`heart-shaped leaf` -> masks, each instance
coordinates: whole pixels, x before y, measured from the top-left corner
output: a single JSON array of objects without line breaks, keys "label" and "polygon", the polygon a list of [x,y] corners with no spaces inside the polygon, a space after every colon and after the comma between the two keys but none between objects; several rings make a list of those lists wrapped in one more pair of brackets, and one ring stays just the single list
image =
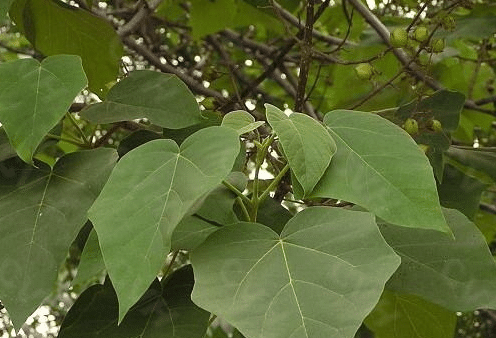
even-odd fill
[{"label": "heart-shaped leaf", "polygon": [[[96,95],[103,96],[108,92],[107,84],[115,80],[119,72],[120,64],[120,59],[123,54],[123,48],[119,37],[110,23],[106,20],[87,11],[57,0],[16,0],[13,4],[9,13],[16,26],[33,45],[35,49],[45,55],[71,54],[80,56],[89,81],[89,87]],[[66,78],[71,79],[70,73]]]},{"label": "heart-shaped leaf", "polygon": [[294,197],[299,198],[306,196],[311,192],[326,170],[336,150],[336,145],[333,139],[329,133],[319,122],[304,114],[298,113],[293,113],[288,117],[279,109],[269,104],[265,104],[266,110],[267,120],[276,133],[279,139],[292,171],[296,177],[303,190],[304,195]]},{"label": "heart-shaped leaf", "polygon": [[406,295],[385,291],[382,296],[379,302],[369,316],[366,318],[365,323],[374,333],[374,338],[453,338],[457,320],[456,314],[437,305],[426,301],[421,298],[410,295]]},{"label": "heart-shaped leaf", "polygon": [[432,169],[427,158],[410,136],[398,126],[375,114],[354,111],[338,110],[327,113],[324,120],[337,144],[338,149],[331,164],[311,195],[317,197],[336,198],[352,202],[364,207],[378,216],[394,224],[409,227],[426,228],[450,232],[441,210]]},{"label": "heart-shaped leaf", "polygon": [[222,121],[222,126],[231,127],[229,128],[235,129],[238,133],[240,135],[251,132],[259,127],[265,123],[262,121],[255,121],[255,119],[252,115],[245,111],[241,110],[233,111],[225,115]]},{"label": "heart-shaped leaf", "polygon": [[65,258],[69,247],[81,228],[87,221],[87,211],[94,201],[105,183],[117,159],[116,151],[102,148],[96,150],[79,152],[66,155],[58,160],[53,170],[43,163],[37,163],[39,169],[29,167],[16,158],[0,163],[0,221],[2,225],[0,229],[0,298],[6,307],[15,326],[19,329],[25,320],[38,306],[45,297],[51,292],[56,281],[58,268]]},{"label": "heart-shaped leaf", "polygon": [[191,301],[190,296],[194,281],[191,266],[187,266],[176,271],[163,282],[163,290],[160,282],[156,279],[137,304],[131,309],[122,322],[118,325],[119,306],[116,294],[109,280],[103,285],[95,285],[86,290],[77,300],[70,310],[62,323],[58,338],[133,338],[137,337],[156,338],[184,338],[203,337],[207,328],[209,313],[199,308]]},{"label": "heart-shaped leaf", "polygon": [[474,224],[467,219],[461,212],[451,209],[443,209],[445,217],[454,235],[454,240],[438,232],[425,229],[411,229],[384,224],[380,224],[380,230],[386,240],[401,257],[402,262],[398,270],[387,284],[387,288],[398,292],[417,295],[453,311],[470,311],[480,308],[496,308],[496,264],[490,252],[483,236]]},{"label": "heart-shaped leaf", "polygon": [[183,217],[189,213],[194,213],[191,209],[229,174],[239,150],[238,134],[232,129],[224,127],[209,127],[196,132],[185,140],[179,148],[173,140],[154,140],[132,150],[120,160],[99,197],[89,211],[89,216],[97,233],[107,269],[118,296],[120,306],[119,317],[120,321],[127,311],[142,295],[156,276],[170,250],[172,232]]},{"label": "heart-shaped leaf", "polygon": [[190,255],[195,275],[195,286],[191,297],[195,303],[227,320],[248,338],[327,337],[352,338],[366,316],[376,304],[387,280],[399,265],[400,260],[382,238],[371,214],[324,207],[313,207],[300,212],[287,223],[280,236],[268,227],[255,223],[240,223],[223,227],[214,233]]},{"label": "heart-shaped leaf", "polygon": [[18,155],[27,163],[32,163],[33,154],[45,135],[55,126],[65,113],[78,93],[86,86],[87,82],[79,56],[65,55],[56,55],[45,59],[40,63],[34,59],[22,59],[7,63],[0,63],[0,120],[10,140]]},{"label": "heart-shaped leaf", "polygon": [[198,104],[194,96],[185,84],[175,75],[146,70],[132,71],[128,77],[119,82],[111,88],[104,102],[94,104],[81,112],[81,116],[94,123],[104,124],[141,118],[146,118],[156,125],[166,128],[176,129],[188,127],[203,122]]}]

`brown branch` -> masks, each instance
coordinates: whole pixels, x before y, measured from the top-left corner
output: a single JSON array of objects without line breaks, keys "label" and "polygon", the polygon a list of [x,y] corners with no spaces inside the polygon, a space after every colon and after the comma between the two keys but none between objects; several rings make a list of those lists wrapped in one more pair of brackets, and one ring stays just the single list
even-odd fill
[{"label": "brown branch", "polygon": [[[392,50],[396,57],[403,65],[409,73],[417,79],[425,83],[426,85],[435,90],[440,90],[444,88],[440,83],[423,73],[421,69],[416,64],[413,59],[408,56],[401,48],[393,48]],[[348,0],[372,27],[381,38],[385,44],[391,47],[389,30],[386,27],[360,0]],[[466,100],[464,106],[465,108],[487,113],[495,115],[496,114],[493,110],[484,109],[478,106],[471,100]],[[430,38],[434,32],[434,30],[431,34]]]},{"label": "brown branch", "polygon": [[160,4],[164,0],[152,0],[150,4],[145,1],[144,0],[139,9],[133,17],[127,23],[122,26],[117,30],[117,34],[122,37],[124,37],[130,34],[136,30],[149,16]]},{"label": "brown branch", "polygon": [[205,87],[199,82],[193,78],[184,73],[180,70],[166,63],[162,63],[158,57],[154,53],[148,49],[143,45],[139,44],[135,41],[129,37],[125,37],[121,40],[123,40],[124,44],[142,56],[151,64],[163,72],[175,74],[177,76],[184,82],[185,82],[192,91],[198,94],[203,95],[214,98],[221,103],[226,102],[226,98],[219,92]]},{"label": "brown branch", "polygon": [[[295,17],[275,1],[272,1],[272,4],[276,12],[286,21],[292,25],[300,30],[304,30],[305,26],[301,23],[299,19]],[[343,43],[343,41],[343,39],[338,38],[325,34],[324,34],[314,29],[312,31],[312,36],[318,40],[325,42],[332,45],[338,45]],[[345,43],[347,45],[354,45],[356,44],[351,42],[347,41]]]},{"label": "brown branch", "polygon": [[306,86],[308,78],[308,74],[310,69],[312,49],[312,33],[314,21],[314,5],[313,0],[307,0],[306,5],[306,22],[303,35],[302,53],[299,65],[299,77],[295,102],[295,111],[299,112],[303,112],[303,107],[306,96]]}]

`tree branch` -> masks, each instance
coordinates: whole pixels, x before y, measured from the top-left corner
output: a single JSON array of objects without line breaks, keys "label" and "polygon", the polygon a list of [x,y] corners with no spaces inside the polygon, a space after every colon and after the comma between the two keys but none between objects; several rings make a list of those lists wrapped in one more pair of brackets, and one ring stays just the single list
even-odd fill
[{"label": "tree branch", "polygon": [[[435,90],[440,90],[444,88],[440,83],[423,73],[413,60],[400,48],[393,48],[392,50],[396,57],[403,65],[407,69],[409,73],[417,79],[423,82],[431,88]],[[392,47],[390,41],[390,33],[386,26],[359,0],[348,0],[378,34],[387,46]],[[464,106],[465,108],[487,113],[494,115],[496,114],[494,111],[478,107],[472,100],[466,100]]]},{"label": "tree branch", "polygon": [[124,37],[130,34],[138,28],[141,24],[160,4],[164,0],[152,0],[149,4],[144,0],[142,4],[139,9],[133,17],[127,23],[122,26],[117,30],[117,34],[122,37]]}]

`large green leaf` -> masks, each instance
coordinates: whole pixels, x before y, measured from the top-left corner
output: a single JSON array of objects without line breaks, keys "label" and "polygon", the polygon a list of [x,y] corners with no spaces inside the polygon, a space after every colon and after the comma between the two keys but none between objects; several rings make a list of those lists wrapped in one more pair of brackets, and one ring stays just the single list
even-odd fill
[{"label": "large green leaf", "polygon": [[483,236],[474,224],[467,219],[461,212],[451,209],[443,209],[446,219],[456,239],[451,239],[439,232],[423,229],[411,229],[384,224],[380,225],[381,232],[386,240],[401,257],[402,262],[399,268],[387,284],[387,288],[399,292],[417,295],[453,311],[471,311],[481,307],[496,308],[496,264],[488,248]]},{"label": "large green leaf", "polygon": [[86,86],[87,82],[81,63],[81,59],[77,56],[65,55],[57,55],[45,59],[40,63],[33,59],[23,59],[0,64],[0,120],[11,143],[21,158],[28,163],[32,163],[33,154],[47,132],[51,130],[63,116],[79,92]]},{"label": "large green leaf", "polygon": [[354,111],[338,110],[327,113],[324,120],[337,144],[337,151],[329,167],[311,195],[316,197],[337,198],[352,202],[364,207],[378,216],[394,224],[409,227],[426,228],[450,232],[441,211],[432,170],[427,158],[410,136],[398,126],[375,114]]},{"label": "large green leaf", "polygon": [[0,162],[13,157],[16,156],[16,152],[14,148],[11,145],[4,129],[2,127],[0,130]]},{"label": "large green leaf", "polygon": [[371,214],[324,207],[306,208],[287,223],[280,236],[268,227],[255,223],[240,223],[220,228],[190,255],[195,275],[195,285],[192,296],[193,302],[231,323],[248,338],[327,337],[352,338],[365,317],[377,303],[385,283],[401,262],[381,236]]},{"label": "large green leaf", "polygon": [[453,338],[454,333],[457,320],[456,314],[437,305],[426,301],[421,298],[414,296],[395,293],[385,290],[379,302],[369,316],[366,318],[365,323],[374,333],[374,338]]},{"label": "large green leaf", "polygon": [[107,84],[115,80],[118,74],[120,59],[123,54],[123,49],[120,39],[111,25],[105,20],[90,13],[57,0],[17,0],[13,3],[10,13],[11,17],[15,22],[19,30],[24,34],[37,50],[46,55],[67,54],[80,55],[87,76],[89,80],[89,88],[99,96],[104,95],[107,91]]},{"label": "large green leaf", "polygon": [[[336,151],[336,145],[329,133],[319,122],[304,114],[298,113],[293,113],[289,117],[277,108],[269,104],[265,104],[267,120],[276,133],[279,139],[292,171],[296,177],[303,190],[305,197],[311,192],[328,167],[332,157]],[[301,198],[304,196],[299,196],[295,198]]]},{"label": "large green leaf", "polygon": [[157,140],[151,141],[127,153],[119,162],[99,197],[89,211],[89,216],[97,232],[107,269],[119,299],[119,319],[122,319],[126,312],[144,293],[159,271],[170,249],[172,232],[183,217],[189,213],[193,213],[192,209],[229,174],[239,150],[238,135],[233,129],[222,127],[209,127],[196,132],[184,141],[179,148],[173,140]]},{"label": "large green leaf", "polygon": [[158,126],[175,129],[183,128],[195,125],[202,122],[199,106],[194,96],[188,88],[176,75],[147,70],[133,71],[124,79],[111,88],[104,102],[91,105],[81,113],[83,117],[94,123],[102,124],[141,118],[146,118]]},{"label": "large green leaf", "polygon": [[19,328],[28,316],[37,308],[40,303],[52,290],[57,278],[57,271],[67,254],[68,248],[87,219],[86,213],[105,183],[117,159],[116,151],[103,149],[73,153],[62,157],[52,170],[43,163],[37,163],[38,169],[19,164],[20,160],[15,158],[2,163],[3,169],[0,173],[0,242],[0,298],[6,307],[15,326]]},{"label": "large green leaf", "polygon": [[190,296],[194,281],[191,266],[187,266],[176,271],[165,281],[163,289],[156,279],[137,304],[131,309],[122,322],[118,326],[119,306],[116,294],[109,280],[103,285],[95,285],[85,291],[72,307],[63,321],[58,338],[134,338],[138,337],[155,338],[199,338],[204,336],[210,314],[192,303]]},{"label": "large green leaf", "polygon": [[72,285],[84,285],[96,281],[96,278],[100,277],[105,270],[105,265],[102,254],[100,248],[96,231],[92,230],[86,241],[84,248],[81,254],[80,262],[79,263],[76,277],[72,280]]},{"label": "large green leaf", "polygon": [[172,250],[185,250],[192,251],[202,243],[203,243],[208,236],[219,229],[219,227],[196,215],[191,215],[183,218],[179,223],[172,234],[171,245]]}]

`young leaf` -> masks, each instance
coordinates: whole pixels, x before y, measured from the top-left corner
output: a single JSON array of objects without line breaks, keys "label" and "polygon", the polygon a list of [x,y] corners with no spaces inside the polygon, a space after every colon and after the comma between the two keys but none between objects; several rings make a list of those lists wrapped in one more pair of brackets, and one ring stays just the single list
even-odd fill
[{"label": "young leaf", "polygon": [[240,223],[224,227],[215,232],[190,255],[195,275],[195,286],[191,297],[195,303],[225,319],[248,338],[335,337],[351,338],[377,302],[387,280],[399,265],[400,260],[382,238],[371,214],[323,207],[313,207],[300,212],[287,223],[280,236],[268,227],[255,223]]},{"label": "young leaf", "polygon": [[229,127],[235,129],[238,133],[240,135],[251,132],[259,127],[265,123],[262,121],[255,121],[255,118],[250,114],[245,111],[241,110],[233,111],[225,115],[222,121],[222,126]]},{"label": "young leaf", "polygon": [[449,233],[450,229],[446,224],[440,207],[434,178],[430,164],[422,151],[404,130],[380,116],[362,112],[338,110],[327,113],[324,120],[336,142],[338,150],[334,156],[331,164],[314,190],[311,196],[342,199],[360,205],[387,221],[401,226],[434,229]]},{"label": "young leaf", "polygon": [[72,280],[72,285],[82,285],[102,274],[105,269],[105,265],[102,254],[100,248],[96,231],[92,230],[89,236],[86,241],[84,248],[81,254],[80,262],[79,263],[76,277]]},{"label": "young leaf", "polygon": [[61,326],[58,338],[129,338],[136,337],[159,338],[165,337],[170,338],[184,338],[203,337],[206,330],[210,314],[194,305],[189,297],[194,282],[191,266],[186,266],[174,272],[166,281],[162,292],[162,287],[156,279],[137,304],[131,309],[122,322],[118,326],[119,306],[116,294],[109,280],[103,285],[95,285],[86,290],[77,300],[68,313]]},{"label": "young leaf", "polygon": [[102,148],[96,150],[79,152],[66,155],[58,160],[53,170],[43,163],[37,163],[39,170],[23,165],[19,165],[19,159],[15,158],[3,163],[0,172],[0,216],[2,226],[0,230],[0,298],[7,309],[14,325],[19,328],[40,303],[52,290],[57,278],[57,270],[67,254],[68,248],[87,219],[86,213],[105,183],[117,159],[116,151]]},{"label": "young leaf", "polygon": [[130,73],[128,77],[119,82],[110,89],[105,101],[90,106],[81,112],[81,116],[96,124],[100,124],[144,118],[149,119],[152,123],[162,127],[177,129],[188,127],[199,123],[203,120],[201,116],[198,104],[194,96],[185,84],[173,74],[168,74],[147,70],[138,70]]},{"label": "young leaf", "polygon": [[[278,136],[286,157],[293,172],[304,191],[304,196],[307,196],[313,189],[324,173],[336,151],[336,145],[329,133],[319,122],[306,115],[299,113],[293,113],[288,117],[279,109],[267,103],[266,108],[267,120]],[[298,199],[304,197],[298,195]]]},{"label": "young leaf", "polygon": [[81,63],[81,59],[77,56],[69,55],[57,55],[46,58],[40,63],[34,59],[22,59],[7,63],[0,63],[0,120],[11,143],[16,150],[18,155],[27,163],[32,163],[33,154],[45,135],[55,126],[65,113],[78,93],[86,86],[87,82]]},{"label": "young leaf", "polygon": [[97,95],[104,96],[108,90],[106,85],[110,82],[115,80],[118,74],[120,59],[123,53],[123,48],[118,35],[107,21],[84,10],[68,5],[64,2],[56,0],[17,0],[13,4],[9,15],[15,23],[17,28],[22,32],[38,51],[45,55],[72,54],[80,56],[87,76],[89,80],[89,88]]},{"label": "young leaf", "polygon": [[401,257],[402,262],[398,270],[386,285],[388,289],[399,292],[417,295],[453,311],[470,311],[480,308],[496,308],[496,264],[488,248],[483,236],[474,224],[467,219],[461,212],[451,209],[443,209],[445,217],[454,235],[454,240],[438,232],[426,229],[411,229],[385,224],[380,224],[380,230],[386,240]]},{"label": "young leaf", "polygon": [[421,298],[414,296],[395,293],[386,290],[381,297],[379,302],[369,316],[366,318],[365,323],[374,333],[374,338],[453,338],[457,320],[456,314],[439,306],[426,301]]},{"label": "young leaf", "polygon": [[172,232],[183,217],[189,213],[193,213],[191,209],[229,174],[239,150],[238,135],[233,129],[222,127],[209,127],[196,132],[184,141],[179,148],[173,140],[157,140],[151,141],[129,152],[120,160],[99,197],[89,211],[89,217],[97,232],[107,269],[119,299],[119,320],[142,295],[156,276],[170,250]]}]

